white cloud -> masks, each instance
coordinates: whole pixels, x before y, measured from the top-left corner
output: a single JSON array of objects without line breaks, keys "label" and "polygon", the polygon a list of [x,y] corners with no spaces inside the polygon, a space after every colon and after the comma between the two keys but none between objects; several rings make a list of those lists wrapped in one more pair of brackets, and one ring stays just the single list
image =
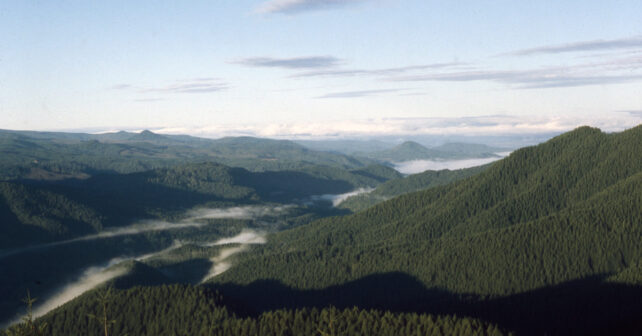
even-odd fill
[{"label": "white cloud", "polygon": [[402,174],[415,174],[423,172],[427,170],[443,170],[445,169],[454,170],[479,166],[498,160],[510,154],[508,153],[496,153],[502,157],[497,157],[476,159],[454,160],[443,161],[429,160],[415,160],[395,163],[394,168]]},{"label": "white cloud", "polygon": [[230,124],[226,125],[222,124],[198,127],[166,128],[154,129],[155,132],[170,134],[188,134],[205,137],[216,138],[226,136],[251,136],[281,138],[333,138],[363,136],[416,135],[463,135],[468,136],[491,135],[512,135],[535,134],[569,131],[577,127],[585,125],[597,127],[607,132],[619,131],[636,126],[642,122],[642,115],[634,113],[606,113],[599,116],[568,117],[556,116],[512,116],[508,115],[448,118],[392,118],[357,120],[346,120],[253,124],[234,125]]},{"label": "white cloud", "polygon": [[509,53],[509,55],[524,56],[538,54],[554,54],[570,52],[595,51],[600,50],[628,49],[633,48],[638,48],[642,47],[642,36],[635,36],[619,39],[582,41],[578,42],[563,44],[543,46],[527,49],[520,50]]}]

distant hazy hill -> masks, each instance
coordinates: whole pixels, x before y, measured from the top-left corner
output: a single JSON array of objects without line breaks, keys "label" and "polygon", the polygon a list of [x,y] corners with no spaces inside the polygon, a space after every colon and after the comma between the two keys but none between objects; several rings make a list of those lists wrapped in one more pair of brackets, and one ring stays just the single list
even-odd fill
[{"label": "distant hazy hill", "polygon": [[477,158],[498,157],[495,153],[501,151],[501,149],[479,144],[449,143],[437,147],[427,148],[418,143],[412,141],[408,141],[391,148],[375,152],[363,153],[357,153],[358,156],[385,162],[400,162],[414,160],[430,160],[428,159],[447,160],[473,158]]},{"label": "distant hazy hill", "polygon": [[101,134],[89,134],[19,131],[0,131],[0,169],[0,179],[28,178],[35,179],[60,179],[72,177],[84,177],[102,172],[129,173],[193,162],[215,162],[256,171],[297,169],[314,165],[324,165],[347,169],[364,167],[375,162],[366,159],[358,159],[344,155],[311,150],[290,141],[265,139],[247,137],[225,138],[215,140],[197,138],[188,136],[162,135],[146,131],[139,133],[122,132]]},{"label": "distant hazy hill", "polygon": [[395,146],[394,143],[385,142],[377,140],[297,140],[295,142],[313,150],[325,151],[341,153],[348,155],[353,155],[357,153],[364,153],[380,151],[389,149]]},{"label": "distant hazy hill", "polygon": [[[353,296],[353,304],[432,312],[448,312],[483,318],[526,333],[602,333],[639,325],[639,317],[642,313],[642,275],[640,265],[642,256],[642,125],[621,133],[605,134],[596,129],[583,127],[557,137],[539,146],[520,149],[477,175],[451,184],[401,196],[354,215],[320,220],[309,225],[274,235],[266,246],[258,248],[238,265],[216,279],[223,291],[255,306],[292,305],[285,298],[292,298],[286,289],[311,295],[314,289],[332,288],[321,301],[327,303],[344,302],[349,295],[340,288],[354,285],[365,293]],[[415,290],[388,295],[380,289],[405,282],[407,287],[418,281]]]}]

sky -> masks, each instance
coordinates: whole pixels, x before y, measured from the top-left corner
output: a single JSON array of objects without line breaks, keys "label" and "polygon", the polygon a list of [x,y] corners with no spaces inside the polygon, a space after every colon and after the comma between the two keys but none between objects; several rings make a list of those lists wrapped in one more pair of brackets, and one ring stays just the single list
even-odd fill
[{"label": "sky", "polygon": [[587,124],[611,132],[642,124],[642,1],[512,1],[346,0],[60,1],[1,0],[0,5],[0,129],[111,131],[149,129],[163,133],[179,133],[210,137],[239,134],[273,137],[333,137],[402,134],[512,134],[563,131]]}]

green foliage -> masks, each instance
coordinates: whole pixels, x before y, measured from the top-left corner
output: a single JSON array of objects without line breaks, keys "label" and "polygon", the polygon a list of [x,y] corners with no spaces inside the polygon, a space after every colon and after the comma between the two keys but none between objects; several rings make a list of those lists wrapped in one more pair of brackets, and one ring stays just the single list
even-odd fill
[{"label": "green foliage", "polygon": [[315,165],[324,165],[346,169],[363,167],[374,162],[366,159],[358,159],[344,155],[310,150],[302,146],[289,141],[244,137],[213,140],[182,136],[170,136],[155,134],[151,132],[133,133],[122,132],[98,135],[66,133],[5,131],[0,130],[0,180],[21,178],[55,180],[70,178],[85,178],[100,172],[123,173],[141,172],[154,169],[171,167],[187,163],[208,162],[216,162],[230,166],[241,167],[254,171],[296,170]]},{"label": "green foliage", "polygon": [[351,197],[341,203],[339,207],[348,209],[354,212],[360,211],[387,200],[400,195],[447,184],[462,179],[475,175],[490,167],[490,164],[482,166],[455,170],[426,171],[422,173],[410,175],[400,179],[392,179],[381,184],[372,192]]},{"label": "green foliage", "polygon": [[[320,309],[274,310],[255,316],[235,313],[219,294],[205,288],[175,285],[152,287],[138,287],[122,291],[118,290],[111,293],[109,300],[110,311],[113,324],[110,333],[119,334],[126,332],[133,335],[344,335],[502,335],[507,333],[494,325],[474,319],[449,316],[439,316],[411,313],[394,313],[354,308],[340,310],[332,307]],[[82,296],[40,319],[48,324],[47,334],[56,335],[94,335],[103,334],[104,324],[97,324],[87,317],[87,312],[102,312],[100,295],[94,292]]]},{"label": "green foliage", "polygon": [[392,148],[366,153],[357,153],[354,155],[385,162],[398,162],[416,160],[444,159],[451,160],[471,158],[481,158],[498,157],[495,153],[503,150],[503,149],[477,144],[452,143],[432,148],[427,148],[418,143],[411,141],[407,141]]},{"label": "green foliage", "polygon": [[371,166],[353,171],[326,166],[309,167],[301,171],[253,172],[240,168],[234,168],[214,163],[197,163],[128,174],[104,174],[81,180],[69,180],[54,182],[0,182],[0,224],[5,233],[0,239],[3,248],[76,237],[82,235],[99,232],[108,227],[128,225],[137,219],[146,218],[175,219],[186,210],[198,205],[215,207],[272,202],[291,202],[304,199],[313,195],[342,193],[364,186],[375,186],[383,181],[399,176],[392,169],[380,166]]},{"label": "green foliage", "polygon": [[35,322],[32,310],[33,303],[38,300],[36,298],[32,298],[30,293],[31,292],[27,291],[27,295],[23,302],[27,305],[27,310],[26,315],[22,318],[20,322],[12,326],[3,333],[7,336],[42,336],[46,335],[47,322]]},{"label": "green foliage", "polygon": [[639,150],[642,145],[642,126],[622,133],[607,135],[588,128],[581,128],[536,147],[521,149],[476,176],[447,185],[401,196],[355,215],[321,220],[310,225],[275,235],[259,256],[248,256],[246,262],[222,275],[222,279],[248,283],[256,279],[277,279],[296,288],[320,288],[360,278],[372,273],[399,271],[415,276],[428,286],[443,288],[460,293],[466,292],[487,295],[506,295],[597,274],[619,271],[642,256],[639,238],[642,234],[642,157]]}]

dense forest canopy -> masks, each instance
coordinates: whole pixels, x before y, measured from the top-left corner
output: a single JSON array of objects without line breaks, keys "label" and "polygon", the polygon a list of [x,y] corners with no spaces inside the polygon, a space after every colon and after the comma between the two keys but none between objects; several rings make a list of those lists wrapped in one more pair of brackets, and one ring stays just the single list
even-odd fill
[{"label": "dense forest canopy", "polygon": [[[208,219],[190,229],[154,232],[78,243],[53,249],[45,257],[37,250],[0,259],[0,266],[9,272],[0,276],[7,301],[0,304],[0,313],[5,315],[19,307],[21,294],[32,287],[37,296],[48,295],[40,279],[47,279],[48,285],[65,282],[64,276],[46,272],[57,258],[59,269],[77,271],[97,260],[107,261],[125,247],[130,255],[148,254],[106,267],[98,275],[117,272],[107,283],[115,289],[97,288],[36,320],[27,320],[7,331],[19,334],[36,325],[46,334],[98,333],[104,325],[86,315],[99,316],[105,295],[109,292],[111,334],[323,334],[477,334],[481,335],[524,334],[630,334],[642,331],[642,257],[642,125],[620,133],[609,134],[584,126],[540,145],[519,149],[506,158],[481,167],[458,170],[429,171],[405,177],[385,165],[329,165],[294,160],[296,169],[248,169],[211,162],[170,163],[154,158],[159,167],[134,168],[130,173],[97,172],[80,163],[78,172],[66,165],[47,174],[0,182],[0,215],[3,227],[2,246],[15,246],[66,239],[116,228],[141,217],[181,222],[197,206],[219,209],[253,207],[286,209],[249,217]],[[146,133],[115,133],[99,140],[72,135],[30,135],[27,147],[37,141],[56,146],[93,146],[99,149],[127,145],[171,146],[179,141],[195,148],[211,146],[211,141]],[[273,143],[251,138],[217,139],[231,155],[246,153],[249,157],[270,153]],[[350,198],[338,208],[309,204],[314,195],[342,193],[367,186],[375,191]],[[249,229],[269,233],[265,245],[239,242],[211,243]],[[276,142],[283,151],[300,151],[299,145]],[[9,133],[9,142],[26,135]],[[255,154],[247,154],[246,148],[256,148]],[[77,247],[86,252],[77,256]]]}]

